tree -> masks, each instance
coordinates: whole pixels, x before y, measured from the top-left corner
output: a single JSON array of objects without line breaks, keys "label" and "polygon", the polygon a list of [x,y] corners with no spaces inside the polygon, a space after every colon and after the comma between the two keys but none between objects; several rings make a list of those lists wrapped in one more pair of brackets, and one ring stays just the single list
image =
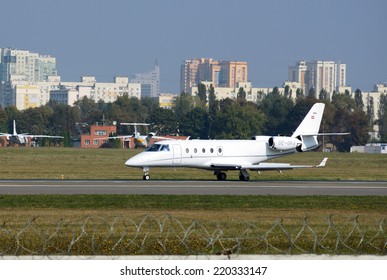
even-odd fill
[{"label": "tree", "polygon": [[49,121],[53,129],[52,133],[56,135],[64,135],[64,146],[68,148],[71,144],[71,139],[80,135],[83,127],[81,122],[80,111],[78,107],[72,107],[68,105],[60,104],[49,103],[49,104],[53,111],[53,114],[50,116]]},{"label": "tree", "polygon": [[246,103],[246,93],[243,87],[240,87],[238,92],[237,95],[237,100],[241,105]]},{"label": "tree", "polygon": [[197,105],[203,108],[205,108],[207,103],[207,90],[206,86],[202,83],[199,83],[198,86],[198,93],[199,101]]},{"label": "tree", "polygon": [[180,124],[180,132],[184,135],[191,136],[191,138],[199,138],[204,139],[208,138],[208,117],[207,110],[203,108],[199,107],[197,107],[192,110],[186,114],[184,118]]},{"label": "tree", "polygon": [[367,116],[363,110],[357,110],[356,107],[355,100],[351,98],[350,94],[336,94],[332,100],[332,104],[334,111],[334,115],[333,122],[328,124],[329,130],[333,132],[350,132],[350,135],[346,136],[339,136],[329,137],[330,141],[337,147],[338,151],[349,151],[351,146],[356,145],[362,145],[366,144],[368,139],[369,123]]},{"label": "tree", "polygon": [[184,119],[185,115],[189,112],[194,108],[193,100],[192,96],[187,93],[183,92],[180,96],[176,97],[174,101],[173,108],[172,108],[176,118],[180,123],[182,119]]},{"label": "tree", "polygon": [[304,97],[303,90],[299,88],[296,90],[296,102],[298,102],[298,101],[303,99]]},{"label": "tree", "polygon": [[273,92],[268,94],[263,100],[259,107],[266,117],[266,122],[263,131],[266,135],[272,135],[283,134],[286,126],[287,118],[290,111],[294,105],[292,100],[281,95],[277,94]]},{"label": "tree", "polygon": [[374,106],[374,98],[371,96],[369,99],[369,101],[367,105],[367,115],[369,119],[369,125],[372,126],[373,126],[374,122],[375,107]]},{"label": "tree", "polygon": [[383,94],[381,94],[380,99],[380,107],[378,115],[379,115],[379,121],[380,131],[381,141],[385,143],[386,141],[387,143],[387,95]]},{"label": "tree", "polygon": [[264,126],[265,116],[259,109],[257,105],[251,102],[247,102],[243,107],[237,101],[229,99],[225,99],[220,101],[220,105],[221,109],[218,113],[215,121],[213,130],[217,138],[224,139],[248,139],[255,135],[259,135],[262,134],[263,124]]},{"label": "tree", "polygon": [[154,110],[149,113],[149,117],[147,121],[147,122],[151,123],[151,125],[150,129],[155,132],[159,135],[176,135],[178,132],[177,127],[178,129],[178,121],[176,118],[174,113],[169,109],[159,108],[155,108]]},{"label": "tree", "polygon": [[94,124],[101,121],[102,120],[103,112],[98,108],[97,104],[94,100],[89,98],[85,96],[81,99],[75,102],[74,106],[79,108],[80,114],[81,122],[86,123],[89,125]]},{"label": "tree", "polygon": [[208,134],[209,138],[214,138],[213,132],[212,131],[212,127],[217,114],[219,110],[219,101],[216,100],[215,91],[215,90],[212,84],[211,85],[209,91],[209,95],[208,117]]},{"label": "tree", "polygon": [[316,93],[314,88],[312,88],[314,87],[310,88],[307,96],[309,97],[313,97],[316,98]]},{"label": "tree", "polygon": [[328,98],[328,92],[324,89],[323,88],[320,92],[319,96],[319,100],[327,100]]},{"label": "tree", "polygon": [[362,95],[362,93],[360,89],[357,89],[355,92],[355,107],[358,111],[359,110],[363,111],[364,109],[364,105]]}]

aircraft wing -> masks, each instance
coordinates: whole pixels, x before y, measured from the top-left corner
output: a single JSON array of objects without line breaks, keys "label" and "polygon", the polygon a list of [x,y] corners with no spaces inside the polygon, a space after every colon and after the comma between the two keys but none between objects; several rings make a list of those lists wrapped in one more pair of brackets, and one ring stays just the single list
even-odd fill
[{"label": "aircraft wing", "polygon": [[153,136],[150,138],[154,139],[165,140],[175,140],[172,138],[158,136]]},{"label": "aircraft wing", "polygon": [[300,168],[312,168],[323,167],[325,166],[328,159],[326,156],[318,165],[293,165],[285,163],[265,163],[265,162],[253,165],[239,164],[231,165],[233,164],[227,164],[217,163],[211,164],[211,168],[215,169],[224,170],[235,170],[248,169],[252,170],[259,171],[278,170],[276,171],[284,170],[288,170]]},{"label": "aircraft wing", "polygon": [[4,133],[0,133],[0,136],[12,136],[12,134]]},{"label": "aircraft wing", "polygon": [[36,135],[18,134],[21,136],[31,138],[64,138],[63,136],[59,136],[43,135]]},{"label": "aircraft wing", "polygon": [[134,136],[132,135],[122,135],[120,136],[115,136],[107,137],[93,138],[96,140],[100,140],[115,139],[127,138],[131,138]]},{"label": "aircraft wing", "polygon": [[323,167],[325,166],[328,159],[326,156],[318,165],[293,165],[285,163],[262,163],[255,165],[246,166],[242,166],[241,169],[247,169],[259,171],[272,170],[288,170],[300,168],[312,168]]}]

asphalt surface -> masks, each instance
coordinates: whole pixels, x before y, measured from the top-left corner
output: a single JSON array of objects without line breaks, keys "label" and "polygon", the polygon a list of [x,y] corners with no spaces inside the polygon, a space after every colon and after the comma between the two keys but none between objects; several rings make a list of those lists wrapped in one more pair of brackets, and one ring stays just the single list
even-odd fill
[{"label": "asphalt surface", "polygon": [[123,180],[119,181],[75,180],[0,180],[0,194],[24,195],[55,194],[71,195],[74,194],[141,194],[158,195],[162,194],[179,195],[290,195],[333,195],[337,196],[346,195],[362,196],[366,195],[387,196],[387,182],[339,181],[251,181],[247,182],[235,181],[127,181]]}]

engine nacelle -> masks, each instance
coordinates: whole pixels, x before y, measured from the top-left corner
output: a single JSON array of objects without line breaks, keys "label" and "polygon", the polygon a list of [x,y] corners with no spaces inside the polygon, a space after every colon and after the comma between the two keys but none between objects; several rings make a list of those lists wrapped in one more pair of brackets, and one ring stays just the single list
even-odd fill
[{"label": "engine nacelle", "polygon": [[269,138],[268,143],[270,149],[279,151],[286,150],[290,150],[295,149],[299,146],[303,144],[302,143],[299,139],[293,137],[279,136],[274,136]]}]

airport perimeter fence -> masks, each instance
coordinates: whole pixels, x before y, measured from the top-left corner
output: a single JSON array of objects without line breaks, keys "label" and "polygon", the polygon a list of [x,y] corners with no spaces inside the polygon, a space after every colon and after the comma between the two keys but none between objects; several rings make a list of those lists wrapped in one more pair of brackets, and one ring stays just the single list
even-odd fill
[{"label": "airport perimeter fence", "polygon": [[346,222],[337,223],[332,215],[328,217],[321,223],[317,223],[306,217],[295,222],[285,223],[281,218],[274,221],[205,223],[187,219],[182,219],[167,215],[159,217],[147,216],[136,219],[121,217],[103,219],[89,216],[81,219],[73,220],[59,220],[54,223],[47,223],[38,218],[33,218],[20,224],[9,221],[0,221],[0,256],[45,255],[71,256],[92,255],[205,255],[276,254],[294,255],[301,254],[368,255],[386,255],[387,249],[387,224],[385,218],[371,223],[360,223],[358,217]]}]

